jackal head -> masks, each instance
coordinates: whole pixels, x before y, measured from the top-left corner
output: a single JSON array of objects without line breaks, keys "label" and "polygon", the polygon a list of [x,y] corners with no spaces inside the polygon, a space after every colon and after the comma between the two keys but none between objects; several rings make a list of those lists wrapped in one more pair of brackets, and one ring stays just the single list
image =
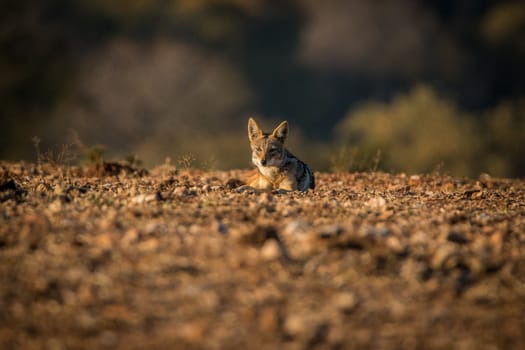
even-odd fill
[{"label": "jackal head", "polygon": [[250,117],[248,124],[248,134],[252,151],[252,161],[258,168],[263,167],[279,167],[284,163],[286,156],[286,149],[285,151],[284,143],[288,134],[288,125],[287,121],[283,121],[274,129],[272,133],[264,133],[254,119]]}]

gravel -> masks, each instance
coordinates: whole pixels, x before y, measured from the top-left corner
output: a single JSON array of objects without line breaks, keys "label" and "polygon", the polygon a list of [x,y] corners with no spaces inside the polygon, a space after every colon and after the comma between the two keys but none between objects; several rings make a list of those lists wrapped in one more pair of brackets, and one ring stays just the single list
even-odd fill
[{"label": "gravel", "polygon": [[441,174],[316,173],[317,189],[304,193],[235,192],[235,188],[242,183],[243,171],[215,171],[183,170],[167,166],[146,170],[119,163],[104,163],[83,167],[0,162],[0,349],[83,349],[292,348],[507,349],[525,349],[525,180],[497,179],[484,174],[478,179],[460,179]]}]

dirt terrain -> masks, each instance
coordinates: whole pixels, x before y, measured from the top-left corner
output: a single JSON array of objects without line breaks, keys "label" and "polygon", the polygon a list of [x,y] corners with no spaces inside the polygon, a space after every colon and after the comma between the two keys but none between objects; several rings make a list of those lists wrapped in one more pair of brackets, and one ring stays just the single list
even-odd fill
[{"label": "dirt terrain", "polygon": [[374,173],[316,174],[317,190],[290,194],[236,192],[242,171],[218,172],[177,169],[166,164],[148,171],[117,163],[101,163],[83,168],[0,162],[0,349],[8,349],[284,349],[525,349],[525,180],[494,179],[485,174],[474,180],[454,178],[442,174],[416,175]]}]

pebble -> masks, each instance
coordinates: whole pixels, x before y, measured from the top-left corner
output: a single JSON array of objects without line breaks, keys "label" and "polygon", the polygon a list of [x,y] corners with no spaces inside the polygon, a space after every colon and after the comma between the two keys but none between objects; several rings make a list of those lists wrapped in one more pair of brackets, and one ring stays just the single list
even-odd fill
[{"label": "pebble", "polygon": [[306,332],[307,328],[306,322],[304,318],[305,317],[303,317],[299,315],[292,315],[287,317],[286,316],[283,327],[286,334],[292,337],[295,337]]},{"label": "pebble", "polygon": [[118,342],[118,337],[116,333],[112,331],[108,330],[105,330],[99,335],[98,340],[100,344],[104,347],[114,347]]},{"label": "pebble", "polygon": [[409,185],[412,186],[418,186],[420,184],[421,180],[420,176],[418,175],[411,175],[409,178]]},{"label": "pebble", "polygon": [[467,300],[473,301],[477,303],[482,304],[492,303],[496,302],[498,298],[498,294],[496,289],[492,287],[485,283],[482,282],[470,287],[466,289],[467,290],[463,293],[463,297]]},{"label": "pebble", "polygon": [[260,253],[261,257],[265,260],[269,261],[274,260],[279,258],[281,254],[280,252],[280,248],[276,240],[274,239],[267,239],[261,248]]},{"label": "pebble", "polygon": [[156,200],[157,198],[157,194],[153,193],[155,194],[140,194],[134,197],[130,200],[131,203],[136,204],[140,204],[152,202]]},{"label": "pebble", "polygon": [[487,184],[491,182],[492,180],[491,176],[487,173],[481,173],[479,176],[479,180],[481,183],[486,185]]},{"label": "pebble", "polygon": [[321,239],[327,239],[334,238],[340,235],[344,232],[344,228],[342,226],[338,225],[326,225],[322,226],[317,229],[318,235]]},{"label": "pebble", "polygon": [[178,186],[173,190],[173,194],[176,196],[181,197],[185,196],[188,192],[186,187],[184,186]]},{"label": "pebble", "polygon": [[272,306],[267,306],[262,308],[260,312],[259,319],[259,328],[264,332],[274,332],[278,330],[279,326],[279,315],[276,307]]},{"label": "pebble", "polygon": [[450,269],[456,265],[456,259],[455,259],[457,252],[456,248],[450,243],[446,243],[438,246],[432,257],[431,262],[431,267],[434,269]]},{"label": "pebble", "polygon": [[299,219],[300,220],[293,220],[286,224],[284,231],[285,234],[298,234],[306,232],[308,228],[308,224],[304,221]]},{"label": "pebble", "polygon": [[57,199],[50,204],[49,203],[48,210],[52,213],[57,213],[61,211],[62,209],[62,204],[61,200]]},{"label": "pebble", "polygon": [[201,343],[204,338],[206,330],[206,323],[203,321],[191,321],[193,322],[188,322],[182,325],[179,329],[179,334],[182,339],[189,343],[194,344]]},{"label": "pebble", "polygon": [[227,234],[229,230],[228,231],[228,226],[221,221],[220,220],[216,220],[214,224],[214,230],[218,232],[219,233],[223,234]]},{"label": "pebble", "polygon": [[159,245],[159,240],[156,238],[151,238],[139,243],[137,246],[137,248],[140,252],[145,253],[154,251],[158,249]]},{"label": "pebble", "polygon": [[387,237],[386,242],[387,247],[390,248],[393,253],[397,254],[401,254],[405,252],[406,250],[406,246],[401,243],[400,239],[394,236],[389,236],[391,237]]},{"label": "pebble", "polygon": [[379,209],[385,206],[386,204],[386,199],[381,196],[377,196],[372,198],[365,204],[370,207],[374,209]]},{"label": "pebble", "polygon": [[95,237],[93,241],[95,247],[102,250],[111,250],[113,245],[112,239],[110,234],[108,233],[103,233],[105,234],[100,234]]},{"label": "pebble", "polygon": [[334,296],[333,299],[333,304],[335,305],[336,309],[343,313],[348,313],[354,310],[357,304],[357,299],[354,293],[350,292],[340,292]]},{"label": "pebble", "polygon": [[126,231],[121,239],[120,243],[124,246],[128,246],[133,243],[136,242],[139,236],[139,233],[137,229],[133,228],[131,228]]},{"label": "pebble", "polygon": [[47,340],[45,344],[45,350],[60,350],[65,349],[65,347],[63,343],[59,340],[55,338],[51,338]]},{"label": "pebble", "polygon": [[469,242],[469,241],[466,236],[466,235],[460,232],[450,231],[447,236],[447,240],[458,244],[465,244]]},{"label": "pebble", "polygon": [[498,254],[501,252],[503,244],[503,236],[502,232],[498,231],[499,232],[496,232],[490,236],[490,244],[496,254]]},{"label": "pebble", "polygon": [[44,183],[40,183],[36,186],[35,190],[38,192],[44,192],[48,190],[48,188]]}]

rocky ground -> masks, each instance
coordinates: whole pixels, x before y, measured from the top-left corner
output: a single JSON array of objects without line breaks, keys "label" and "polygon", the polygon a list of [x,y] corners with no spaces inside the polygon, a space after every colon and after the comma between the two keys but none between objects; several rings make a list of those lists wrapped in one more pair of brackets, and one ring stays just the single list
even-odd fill
[{"label": "rocky ground", "polygon": [[305,348],[406,349],[525,349],[525,180],[494,179],[485,174],[476,180],[457,179],[444,175],[394,175],[379,173],[316,174],[318,187],[315,191],[288,194],[235,192],[243,172],[210,172],[176,169],[166,165],[147,171],[116,163],[104,163],[82,168],[0,162],[0,349],[143,349],[232,348],[301,349]]}]

